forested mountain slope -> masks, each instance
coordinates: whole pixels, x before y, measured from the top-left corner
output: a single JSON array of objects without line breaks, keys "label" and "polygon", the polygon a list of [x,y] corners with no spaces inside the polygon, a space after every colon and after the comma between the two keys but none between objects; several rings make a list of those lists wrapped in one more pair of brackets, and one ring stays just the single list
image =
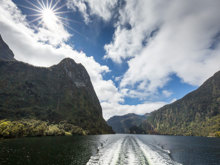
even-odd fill
[{"label": "forested mountain slope", "polygon": [[[41,67],[37,67],[21,62],[15,60],[12,52],[2,39],[0,41],[0,51],[1,49],[0,58],[0,120],[5,120],[2,125],[2,129],[6,128],[8,123],[10,126],[10,121],[17,122],[23,125],[25,130],[25,122],[27,126],[27,120],[33,120],[39,123],[39,121],[46,122],[46,125],[56,124],[58,128],[61,124],[62,127],[69,127],[76,126],[83,130],[87,133],[91,134],[112,133],[112,129],[107,124],[103,118],[102,113],[102,109],[91,82],[89,75],[83,65],[75,63],[75,61],[69,58],[64,59],[58,64],[47,68]],[[74,130],[68,129],[71,130],[74,134]],[[0,127],[0,132],[2,131]]]},{"label": "forested mountain slope", "polygon": [[148,117],[147,122],[151,124],[155,131],[161,134],[189,135],[202,136],[214,136],[220,129],[220,71],[218,71],[202,85],[196,90],[188,94],[181,99],[171,104],[165,106],[151,113],[149,119]]}]

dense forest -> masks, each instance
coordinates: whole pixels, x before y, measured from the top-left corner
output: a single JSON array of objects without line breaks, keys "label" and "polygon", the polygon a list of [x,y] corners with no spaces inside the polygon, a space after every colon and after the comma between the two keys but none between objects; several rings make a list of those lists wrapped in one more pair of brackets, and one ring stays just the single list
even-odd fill
[{"label": "dense forest", "polygon": [[75,134],[82,135],[87,135],[89,132],[77,126],[75,126],[64,121],[57,124],[52,124],[48,122],[40,120],[28,119],[22,119],[24,120],[12,121],[4,120],[0,120],[0,137],[9,138],[13,137],[30,136],[52,136],[71,135]]}]

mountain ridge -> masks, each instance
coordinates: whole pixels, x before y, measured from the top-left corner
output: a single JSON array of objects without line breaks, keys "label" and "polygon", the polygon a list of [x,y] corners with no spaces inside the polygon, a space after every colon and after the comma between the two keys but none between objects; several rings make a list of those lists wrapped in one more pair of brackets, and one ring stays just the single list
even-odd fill
[{"label": "mountain ridge", "polygon": [[140,125],[143,120],[147,117],[147,114],[143,115],[138,115],[133,113],[129,113],[129,114],[118,116],[114,116],[107,120],[107,124],[113,128],[114,132],[119,133],[131,133],[130,130],[131,127],[136,127]]}]

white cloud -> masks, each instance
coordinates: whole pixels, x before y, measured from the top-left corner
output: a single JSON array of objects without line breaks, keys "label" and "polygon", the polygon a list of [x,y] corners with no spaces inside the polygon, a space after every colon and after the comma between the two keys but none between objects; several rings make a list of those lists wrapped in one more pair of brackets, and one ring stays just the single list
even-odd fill
[{"label": "white cloud", "polygon": [[117,0],[68,0],[67,6],[75,11],[78,9],[82,14],[84,18],[86,23],[90,22],[89,21],[89,16],[94,15],[101,17],[103,20],[107,21],[111,18],[112,14],[112,9],[114,9],[117,3]]},{"label": "white cloud", "polygon": [[119,76],[114,78],[116,82],[119,82],[121,79],[121,77]]},{"label": "white cloud", "polygon": [[67,7],[73,9],[73,11],[77,11],[78,8],[79,12],[81,12],[84,18],[84,20],[87,24],[89,21],[89,16],[87,12],[87,10],[88,10],[84,0],[68,0],[67,3]]},{"label": "white cloud", "polygon": [[162,4],[167,2],[161,0],[159,5],[159,1],[139,0],[137,1],[127,0],[124,8],[120,9],[120,15],[118,23],[116,24],[116,28],[113,40],[110,44],[105,45],[106,53],[105,58],[111,58],[114,62],[121,63],[123,59],[136,56],[140,53],[143,47],[143,42],[146,38],[150,36],[151,32],[161,24],[161,21],[159,15],[164,13],[161,9]]},{"label": "white cloud", "polygon": [[172,94],[173,93],[167,90],[163,90],[162,93],[165,97],[170,97]]},{"label": "white cloud", "polygon": [[170,79],[170,75],[175,74],[179,77],[186,83],[198,86],[214,73],[220,69],[219,60],[220,62],[220,48],[219,39],[215,44],[214,49],[210,49],[210,48],[220,31],[220,23],[219,12],[220,0],[193,0],[179,1],[171,0],[167,1],[153,0],[137,0],[139,1],[126,0],[126,6],[122,9],[120,9],[120,15],[119,20],[116,25],[116,29],[114,34],[113,41],[105,46],[106,52],[105,58],[109,58],[118,63],[125,62],[122,60],[128,60],[128,69],[121,80],[120,87],[125,88],[130,87],[136,90],[136,85],[144,93],[149,92],[154,94],[161,90]]}]

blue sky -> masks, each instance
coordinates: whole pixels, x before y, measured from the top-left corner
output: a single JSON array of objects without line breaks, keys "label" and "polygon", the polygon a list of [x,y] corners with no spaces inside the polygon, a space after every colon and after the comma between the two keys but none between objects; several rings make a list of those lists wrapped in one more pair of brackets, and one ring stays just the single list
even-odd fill
[{"label": "blue sky", "polygon": [[[208,78],[220,69],[219,63],[220,59],[219,33],[220,25],[218,5],[220,5],[218,0],[214,0],[211,2],[207,0],[187,0],[183,2],[172,0],[163,1],[157,0],[140,0],[136,1],[126,0],[121,1],[115,0],[70,0],[52,1],[41,0],[37,1],[31,0],[1,0],[0,16],[0,32],[3,37],[15,54],[16,59],[39,66],[50,66],[56,64],[62,59],[66,57],[71,57],[77,62],[82,63],[86,68],[89,73],[95,89],[101,103],[103,110],[103,114],[106,119],[114,115],[122,115],[128,113],[144,114],[153,111],[182,97],[199,86]],[[53,6],[58,2],[53,11],[49,6],[49,13],[45,14],[45,7],[47,2]]]}]

